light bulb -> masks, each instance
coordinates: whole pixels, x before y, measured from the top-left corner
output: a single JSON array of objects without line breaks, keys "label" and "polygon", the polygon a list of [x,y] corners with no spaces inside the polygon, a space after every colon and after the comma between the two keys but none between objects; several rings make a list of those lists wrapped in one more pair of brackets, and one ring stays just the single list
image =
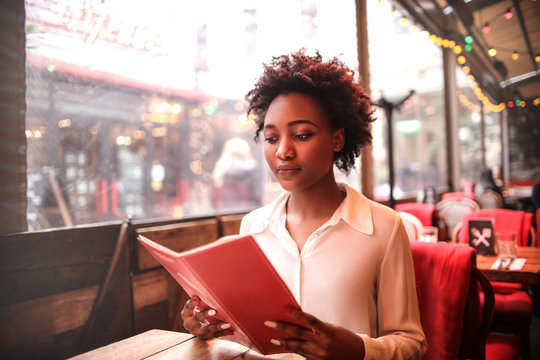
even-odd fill
[{"label": "light bulb", "polygon": [[515,50],[512,54],[512,56],[511,56],[513,60],[518,60],[519,58],[519,53],[516,51]]}]

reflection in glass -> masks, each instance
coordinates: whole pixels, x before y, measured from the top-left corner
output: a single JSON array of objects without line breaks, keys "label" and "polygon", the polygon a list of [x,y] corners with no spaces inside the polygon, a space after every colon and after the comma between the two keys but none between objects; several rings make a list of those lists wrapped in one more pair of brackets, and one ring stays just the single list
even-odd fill
[{"label": "reflection in glass", "polygon": [[[162,0],[150,1],[26,0],[27,68],[27,114],[28,160],[29,230],[124,219],[130,216],[139,219],[178,217],[223,211],[246,210],[260,203],[226,205],[211,202],[215,186],[213,172],[227,139],[238,138],[246,142],[259,169],[259,185],[262,204],[271,201],[280,190],[265,168],[260,146],[253,142],[254,128],[245,115],[244,96],[262,70],[261,64],[273,56],[294,51],[301,47],[318,48],[325,57],[338,56],[352,68],[357,68],[355,1],[293,0],[230,2],[215,0],[191,1]],[[54,191],[50,183],[58,183],[60,191]]]}]

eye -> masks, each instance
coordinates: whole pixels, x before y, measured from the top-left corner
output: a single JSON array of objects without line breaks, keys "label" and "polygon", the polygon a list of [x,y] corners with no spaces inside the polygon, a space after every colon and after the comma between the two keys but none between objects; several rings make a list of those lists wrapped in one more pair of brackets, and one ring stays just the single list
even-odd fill
[{"label": "eye", "polygon": [[304,141],[308,140],[312,135],[311,133],[306,133],[304,134],[299,134],[295,135],[295,137],[297,140]]},{"label": "eye", "polygon": [[264,141],[268,143],[273,144],[277,142],[278,138],[273,136],[265,136]]}]

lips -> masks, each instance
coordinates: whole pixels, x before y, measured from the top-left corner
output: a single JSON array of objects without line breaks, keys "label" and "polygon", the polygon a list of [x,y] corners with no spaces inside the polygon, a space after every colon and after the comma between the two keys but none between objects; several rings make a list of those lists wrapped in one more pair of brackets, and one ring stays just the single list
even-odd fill
[{"label": "lips", "polygon": [[291,164],[281,164],[283,165],[278,165],[276,168],[276,173],[278,176],[285,177],[289,177],[293,176],[297,174],[302,170],[299,166]]}]

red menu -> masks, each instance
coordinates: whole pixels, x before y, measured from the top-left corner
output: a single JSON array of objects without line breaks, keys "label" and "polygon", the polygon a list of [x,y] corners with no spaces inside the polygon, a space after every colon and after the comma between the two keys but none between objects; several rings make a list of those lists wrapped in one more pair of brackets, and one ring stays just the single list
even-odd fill
[{"label": "red menu", "polygon": [[283,307],[300,308],[294,297],[282,279],[257,244],[252,236],[229,236],[200,247],[179,253],[161,245],[139,234],[138,239],[145,247],[166,269],[190,296],[198,295],[204,304],[198,305],[201,310],[211,307],[217,311],[216,317],[230,324],[233,335],[224,336],[223,339],[234,341],[253,349],[264,355],[275,353],[287,352],[283,347],[272,344],[270,340],[274,338],[288,337],[286,333],[263,325],[266,320],[273,320],[297,323],[294,319],[283,312]]}]

